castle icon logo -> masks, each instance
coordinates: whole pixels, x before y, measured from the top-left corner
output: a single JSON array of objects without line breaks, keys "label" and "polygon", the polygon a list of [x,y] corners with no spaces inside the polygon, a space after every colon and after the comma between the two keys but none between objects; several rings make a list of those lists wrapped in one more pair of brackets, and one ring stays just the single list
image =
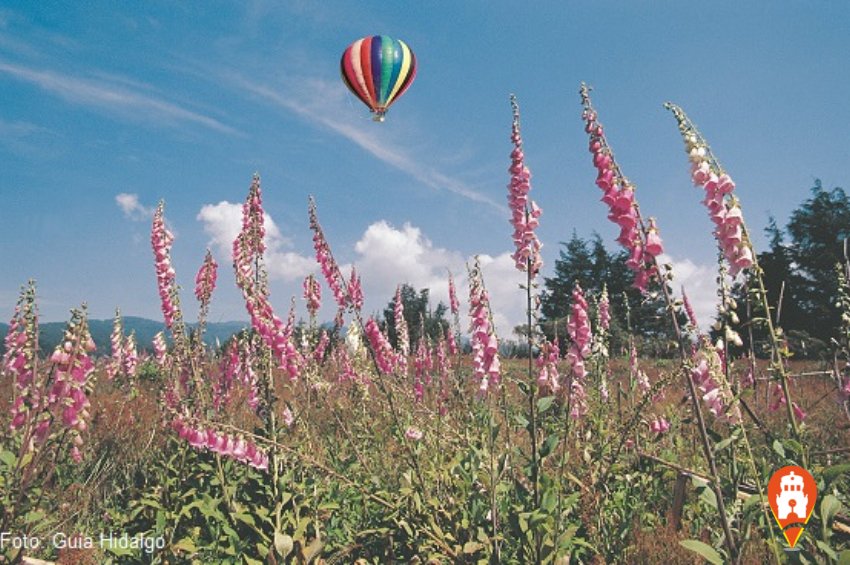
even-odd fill
[{"label": "castle icon logo", "polygon": [[797,466],[787,466],[780,469],[773,474],[768,484],[768,501],[775,518],[790,547],[794,548],[810,518],[815,505],[817,494],[817,485],[809,472]]}]

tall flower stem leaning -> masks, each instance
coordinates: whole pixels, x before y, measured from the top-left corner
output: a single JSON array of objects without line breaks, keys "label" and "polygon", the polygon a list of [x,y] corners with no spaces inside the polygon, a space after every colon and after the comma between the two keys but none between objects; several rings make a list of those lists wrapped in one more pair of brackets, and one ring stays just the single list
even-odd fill
[{"label": "tall flower stem leaning", "polygon": [[621,237],[617,240],[630,251],[630,266],[636,273],[636,286],[644,293],[651,277],[658,276],[661,288],[670,316],[672,326],[676,336],[682,363],[682,373],[691,398],[692,408],[696,418],[704,456],[709,467],[712,479],[711,483],[717,502],[719,515],[729,556],[734,561],[737,557],[737,550],[728,519],[719,482],[716,462],[710,441],[696,388],[688,368],[689,358],[685,337],[678,320],[679,303],[674,299],[668,281],[672,279],[672,270],[666,267],[662,276],[658,258],[662,251],[661,241],[654,221],[644,222],[634,196],[635,188],[623,174],[606,139],[603,128],[591,103],[589,87],[582,82],[580,90],[586,131],[590,136],[590,150],[594,156],[594,164],[598,170],[597,185],[605,192],[603,199],[611,208],[610,218],[621,227]]},{"label": "tall flower stem leaning", "polygon": [[386,400],[397,433],[402,443],[423,492],[427,494],[427,486],[416,454],[413,448],[411,439],[405,437],[400,415],[395,402],[391,387],[387,385],[384,372],[391,373],[395,370],[395,359],[390,359],[391,348],[383,335],[371,319],[364,323],[361,311],[363,300],[359,279],[353,270],[350,284],[346,281],[333,255],[318,218],[317,206],[311,195],[308,201],[308,210],[310,227],[314,234],[313,238],[316,257],[328,285],[331,289],[338,306],[338,310],[335,323],[338,328],[342,326],[344,310],[349,307],[355,319],[351,323],[356,323],[361,333],[370,337],[368,351],[375,368],[377,387]]},{"label": "tall flower stem leaning", "polygon": [[808,454],[802,441],[799,427],[794,412],[788,384],[788,377],[783,360],[781,333],[772,320],[762,269],[759,265],[737,198],[731,194],[736,186],[712,152],[710,147],[698,129],[679,106],[668,102],[664,106],[674,114],[692,164],[692,179],[694,184],[705,189],[706,197],[704,201],[717,228],[714,233],[729,264],[729,272],[733,276],[742,269],[749,269],[755,278],[757,294],[765,313],[765,320],[770,338],[773,370],[778,377],[784,398],[788,420],[794,437],[803,447],[803,464],[808,464]]}]

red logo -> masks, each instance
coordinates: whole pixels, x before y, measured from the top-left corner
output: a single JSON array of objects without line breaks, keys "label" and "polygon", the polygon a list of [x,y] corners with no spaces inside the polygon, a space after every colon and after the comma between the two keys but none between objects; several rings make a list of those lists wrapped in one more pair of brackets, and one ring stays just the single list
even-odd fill
[{"label": "red logo", "polygon": [[774,516],[790,547],[794,547],[808,522],[814,509],[817,496],[817,486],[811,474],[803,468],[796,466],[787,466],[780,469],[773,474],[768,484],[768,501]]}]

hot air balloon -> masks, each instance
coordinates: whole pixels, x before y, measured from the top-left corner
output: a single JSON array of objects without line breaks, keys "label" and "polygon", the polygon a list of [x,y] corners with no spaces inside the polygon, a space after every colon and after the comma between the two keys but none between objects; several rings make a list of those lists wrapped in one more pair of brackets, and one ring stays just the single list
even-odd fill
[{"label": "hot air balloon", "polygon": [[340,67],[342,78],[346,85],[374,114],[374,121],[383,121],[388,108],[397,99],[410,87],[416,74],[416,59],[411,49],[402,41],[383,35],[376,35],[356,40],[344,51],[340,63]]}]

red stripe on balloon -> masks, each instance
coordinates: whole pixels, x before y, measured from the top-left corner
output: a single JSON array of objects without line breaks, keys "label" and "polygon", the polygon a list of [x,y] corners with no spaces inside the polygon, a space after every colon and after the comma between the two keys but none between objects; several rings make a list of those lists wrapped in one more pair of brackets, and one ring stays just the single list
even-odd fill
[{"label": "red stripe on balloon", "polygon": [[371,54],[373,37],[367,37],[362,40],[360,47],[360,55],[359,59],[365,83],[371,100],[367,103],[373,111],[377,108],[377,103],[378,97],[375,90],[372,77],[372,56]]},{"label": "red stripe on balloon", "polygon": [[342,60],[345,79],[349,87],[356,96],[367,105],[371,105],[368,94],[361,86],[357,78],[357,73],[354,67],[357,62],[352,47],[348,47],[344,53]]}]

